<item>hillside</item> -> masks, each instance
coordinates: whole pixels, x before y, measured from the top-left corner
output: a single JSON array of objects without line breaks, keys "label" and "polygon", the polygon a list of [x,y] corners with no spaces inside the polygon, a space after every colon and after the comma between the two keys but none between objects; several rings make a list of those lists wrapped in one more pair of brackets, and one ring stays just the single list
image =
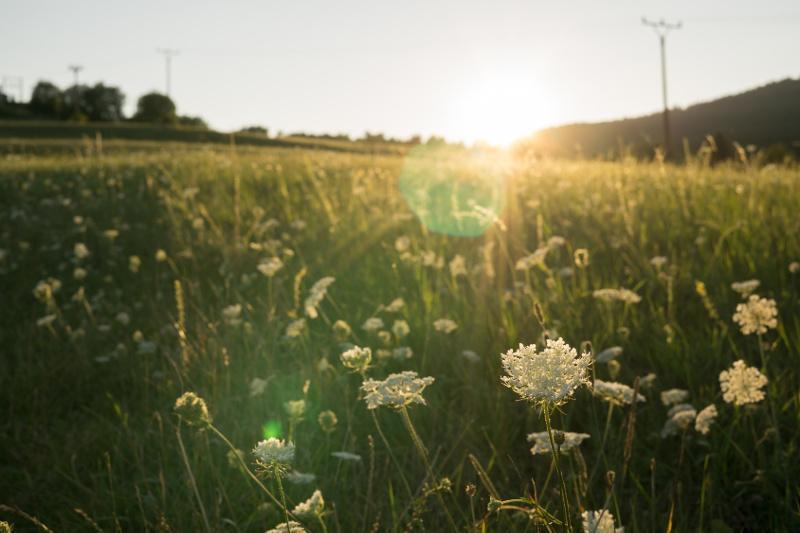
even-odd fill
[{"label": "hillside", "polygon": [[[720,136],[729,141],[736,141],[745,146],[751,144],[760,147],[782,144],[797,150],[800,146],[800,80],[790,78],[737,94],[683,108],[671,109],[672,137],[673,146],[680,148],[682,139],[686,139],[692,149],[697,149],[707,135]],[[577,151],[586,156],[613,156],[619,154],[621,146],[638,155],[650,153],[654,147],[661,144],[662,130],[662,114],[658,112],[645,116],[608,122],[571,124],[542,130],[521,144],[546,155],[572,155]]]}]

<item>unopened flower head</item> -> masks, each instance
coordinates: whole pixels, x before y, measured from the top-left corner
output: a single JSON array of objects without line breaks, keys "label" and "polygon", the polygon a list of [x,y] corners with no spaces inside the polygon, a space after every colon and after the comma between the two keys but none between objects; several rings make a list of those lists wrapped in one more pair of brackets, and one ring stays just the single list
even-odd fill
[{"label": "unopened flower head", "polygon": [[639,303],[641,301],[641,297],[636,293],[628,289],[622,288],[619,289],[607,288],[595,290],[593,293],[594,298],[607,302],[620,301],[629,304]]},{"label": "unopened flower head", "polygon": [[728,403],[732,403],[739,406],[751,403],[755,403],[764,399],[765,395],[763,389],[769,381],[758,369],[752,367],[748,367],[743,360],[737,360],[730,369],[722,371],[719,376],[720,386],[723,393],[723,399]]},{"label": "unopened flower head", "polygon": [[[593,390],[594,395],[617,406],[627,405],[632,404],[634,399],[634,389],[624,384],[616,382],[608,382],[600,380],[595,380]],[[645,397],[638,393],[635,399],[639,402],[645,402]]]},{"label": "unopened flower head", "polygon": [[320,490],[316,490],[309,499],[296,505],[292,512],[295,516],[304,517],[319,516],[323,514],[325,505],[324,499]]},{"label": "unopened flower head", "polygon": [[340,340],[344,340],[348,338],[352,334],[352,330],[349,324],[343,320],[338,320],[331,326],[335,336]]},{"label": "unopened flower head", "polygon": [[584,533],[622,533],[625,528],[615,528],[614,518],[611,512],[607,510],[596,511],[588,510],[581,514]]},{"label": "unopened flower head", "polygon": [[506,375],[501,377],[502,383],[519,395],[522,399],[537,403],[561,404],[569,399],[578,386],[589,383],[588,372],[592,359],[590,353],[584,353],[578,356],[577,351],[560,338],[556,340],[547,339],[546,348],[538,352],[535,345],[524,346],[520,344],[518,350],[511,350],[501,355],[503,367]]},{"label": "unopened flower head", "polygon": [[[546,432],[538,432],[527,435],[528,442],[533,442],[534,446],[530,450],[533,455],[552,453],[552,449],[548,433]],[[580,445],[585,440],[591,436],[584,433],[561,432],[564,438],[564,442],[557,446],[561,453],[566,453]]]},{"label": "unopened flower head", "polygon": [[208,426],[211,422],[211,417],[208,411],[207,406],[204,400],[193,392],[186,392],[177,399],[174,406],[174,411],[186,422],[191,425],[201,426]]},{"label": "unopened flower head", "polygon": [[370,365],[372,358],[372,350],[368,347],[363,347],[355,346],[352,348],[347,350],[340,355],[340,360],[345,367],[358,372],[364,372]]},{"label": "unopened flower head", "polygon": [[580,268],[584,268],[588,267],[590,260],[589,251],[584,248],[580,248],[575,250],[574,255],[574,262],[576,266]]},{"label": "unopened flower head", "polygon": [[426,404],[422,394],[425,388],[435,382],[433,377],[420,378],[415,371],[406,371],[391,374],[384,380],[380,381],[372,379],[365,379],[361,386],[368,409],[373,409],[382,406],[399,409],[415,403]]},{"label": "unopened flower head", "polygon": [[742,333],[746,335],[752,334],[756,334],[760,335],[766,333],[769,329],[773,329],[777,327],[777,316],[778,314],[775,300],[760,297],[757,295],[750,295],[748,300],[744,303],[738,304],[732,319],[740,325]]},{"label": "unopened flower head", "polygon": [[689,391],[681,389],[669,389],[661,392],[660,396],[662,404],[666,406],[677,404],[683,402],[689,398]]},{"label": "unopened flower head", "polygon": [[711,425],[713,424],[718,414],[717,408],[713,403],[700,411],[697,415],[695,421],[695,430],[699,433],[705,435],[709,433]]}]

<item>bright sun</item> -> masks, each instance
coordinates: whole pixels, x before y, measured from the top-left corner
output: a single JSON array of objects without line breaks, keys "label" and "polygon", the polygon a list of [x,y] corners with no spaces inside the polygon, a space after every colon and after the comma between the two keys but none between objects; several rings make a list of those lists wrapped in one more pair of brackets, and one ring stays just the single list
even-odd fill
[{"label": "bright sun", "polygon": [[527,136],[539,129],[553,123],[554,115],[554,101],[543,93],[541,86],[532,77],[518,74],[499,73],[494,75],[482,77],[465,86],[460,95],[454,98],[453,114],[449,130],[452,137],[462,139],[468,142],[483,141],[502,146],[507,146],[517,139]]}]

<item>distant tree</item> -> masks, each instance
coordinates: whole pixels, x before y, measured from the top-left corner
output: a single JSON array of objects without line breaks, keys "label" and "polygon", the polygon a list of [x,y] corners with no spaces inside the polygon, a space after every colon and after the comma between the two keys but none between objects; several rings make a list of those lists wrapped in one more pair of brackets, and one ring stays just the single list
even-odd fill
[{"label": "distant tree", "polygon": [[247,133],[261,135],[267,137],[269,136],[269,131],[267,128],[260,126],[249,126],[241,129],[239,133]]},{"label": "distant tree", "polygon": [[61,90],[57,86],[50,82],[44,81],[39,81],[33,89],[29,103],[30,110],[35,114],[42,117],[58,119],[62,117],[64,110],[64,96]]},{"label": "distant tree", "polygon": [[92,121],[118,121],[124,119],[122,109],[125,97],[119,88],[106,86],[101,83],[97,83],[94,87],[89,88],[82,93],[81,103],[82,107],[81,111]]},{"label": "distant tree", "polygon": [[85,85],[73,85],[62,92],[63,100],[63,105],[61,118],[83,122],[88,120],[88,116],[86,110],[84,95],[90,88]]},{"label": "distant tree", "polygon": [[166,124],[175,124],[178,119],[176,113],[176,108],[174,103],[168,96],[155,92],[151,92],[140,97],[137,103],[137,110],[132,119],[133,121]]},{"label": "distant tree", "polygon": [[184,115],[178,117],[178,124],[182,126],[186,126],[201,129],[208,129],[207,123],[201,117]]}]

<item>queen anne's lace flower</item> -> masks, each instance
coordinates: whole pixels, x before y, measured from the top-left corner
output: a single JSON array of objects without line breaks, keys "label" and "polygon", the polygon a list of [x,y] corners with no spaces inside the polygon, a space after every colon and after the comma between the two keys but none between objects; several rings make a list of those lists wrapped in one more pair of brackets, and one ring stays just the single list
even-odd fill
[{"label": "queen anne's lace flower", "polygon": [[306,533],[307,530],[299,523],[295,521],[290,521],[287,523],[283,523],[279,524],[274,528],[267,531],[266,533]]},{"label": "queen anne's lace flower", "polygon": [[362,326],[363,330],[370,332],[376,331],[384,328],[384,323],[382,319],[378,317],[371,317],[366,320]]},{"label": "queen anne's lace flower", "polygon": [[452,277],[455,278],[461,276],[467,276],[467,271],[466,262],[464,257],[460,255],[456,255],[449,263],[449,269]]},{"label": "queen anne's lace flower", "polygon": [[718,414],[716,406],[711,404],[700,411],[697,415],[695,421],[695,430],[704,435],[708,434],[711,426],[715,420]]},{"label": "queen anne's lace flower", "polygon": [[531,269],[535,266],[544,264],[549,248],[547,247],[543,247],[538,249],[533,253],[518,260],[515,265],[515,269],[523,271]]},{"label": "queen anne's lace flower", "polygon": [[760,297],[757,295],[750,295],[748,301],[737,305],[736,311],[732,319],[740,325],[742,333],[746,335],[755,333],[760,335],[765,333],[770,329],[777,328],[777,309],[775,300]]},{"label": "queen anne's lace flower", "polygon": [[395,320],[392,327],[392,331],[397,339],[402,339],[410,333],[410,328],[408,324],[405,320]]},{"label": "queen anne's lace flower", "polygon": [[689,398],[689,391],[681,389],[669,389],[661,392],[660,396],[662,404],[666,406],[677,404],[683,402]]},{"label": "queen anne's lace flower", "polygon": [[[552,453],[552,448],[550,442],[549,436],[547,432],[530,433],[527,437],[528,442],[534,442],[534,446],[530,450],[533,455]],[[557,446],[561,453],[566,453],[578,446],[585,440],[591,436],[584,433],[562,432],[564,439],[563,443]]]},{"label": "queen anne's lace flower", "polygon": [[267,277],[272,277],[284,266],[282,260],[277,257],[264,258],[258,265],[257,268],[261,273]]},{"label": "queen anne's lace flower", "polygon": [[252,451],[257,460],[265,466],[271,466],[288,465],[293,461],[295,453],[295,446],[292,442],[288,442],[281,439],[273,438],[260,441]]},{"label": "queen anne's lace flower", "polygon": [[365,379],[361,386],[368,409],[373,409],[383,406],[399,409],[414,403],[426,404],[425,400],[422,395],[423,390],[434,382],[434,377],[419,378],[417,373],[413,371],[405,371],[403,372],[390,374],[385,380],[381,381],[370,379]]},{"label": "queen anne's lace flower", "polygon": [[456,322],[450,319],[445,318],[441,318],[434,321],[434,327],[437,331],[442,332],[448,334],[456,330],[458,326]]},{"label": "queen anne's lace flower", "polygon": [[639,303],[641,301],[641,297],[636,293],[628,289],[622,288],[618,289],[608,288],[604,288],[593,291],[594,298],[607,302],[618,301],[631,304]]},{"label": "queen anne's lace flower", "polygon": [[719,376],[720,386],[723,393],[723,399],[728,403],[732,403],[736,405],[744,405],[750,403],[755,403],[764,399],[765,395],[762,389],[769,381],[758,369],[746,365],[743,360],[737,360],[730,369],[722,371]]},{"label": "queen anne's lace flower", "polygon": [[625,528],[615,528],[614,519],[613,515],[609,510],[595,511],[586,510],[582,514],[582,522],[584,533],[622,533]]},{"label": "queen anne's lace flower", "polygon": [[317,516],[321,515],[324,511],[325,502],[320,490],[315,490],[311,497],[305,501],[296,505],[292,512],[296,516],[300,517]]},{"label": "queen anne's lace flower", "polygon": [[354,371],[363,372],[368,368],[372,358],[372,350],[368,347],[364,347],[354,346],[354,347],[344,352],[340,355],[340,360],[345,367]]},{"label": "queen anne's lace flower", "polygon": [[742,295],[742,297],[747,297],[757,289],[760,285],[760,282],[757,278],[748,280],[737,282],[732,283],[731,288],[736,292]]},{"label": "queen anne's lace flower", "polygon": [[668,413],[668,419],[661,433],[662,438],[675,435],[689,428],[696,418],[697,412],[693,406],[689,404],[679,404],[672,407]]},{"label": "queen anne's lace flower", "polygon": [[[593,393],[600,398],[613,404],[619,406],[633,403],[634,389],[624,384],[616,382],[608,382],[600,380],[595,380],[593,388]],[[640,402],[644,402],[645,398],[642,394],[637,394],[636,400]]]},{"label": "queen anne's lace flower", "polygon": [[502,363],[506,376],[501,377],[502,383],[516,393],[523,399],[538,403],[548,402],[555,404],[563,403],[571,397],[575,389],[582,384],[589,384],[588,369],[592,361],[591,357],[587,352],[578,356],[577,351],[560,338],[556,340],[547,340],[545,349],[538,353],[535,345],[524,346],[520,344],[518,350],[511,350],[501,355]]}]

